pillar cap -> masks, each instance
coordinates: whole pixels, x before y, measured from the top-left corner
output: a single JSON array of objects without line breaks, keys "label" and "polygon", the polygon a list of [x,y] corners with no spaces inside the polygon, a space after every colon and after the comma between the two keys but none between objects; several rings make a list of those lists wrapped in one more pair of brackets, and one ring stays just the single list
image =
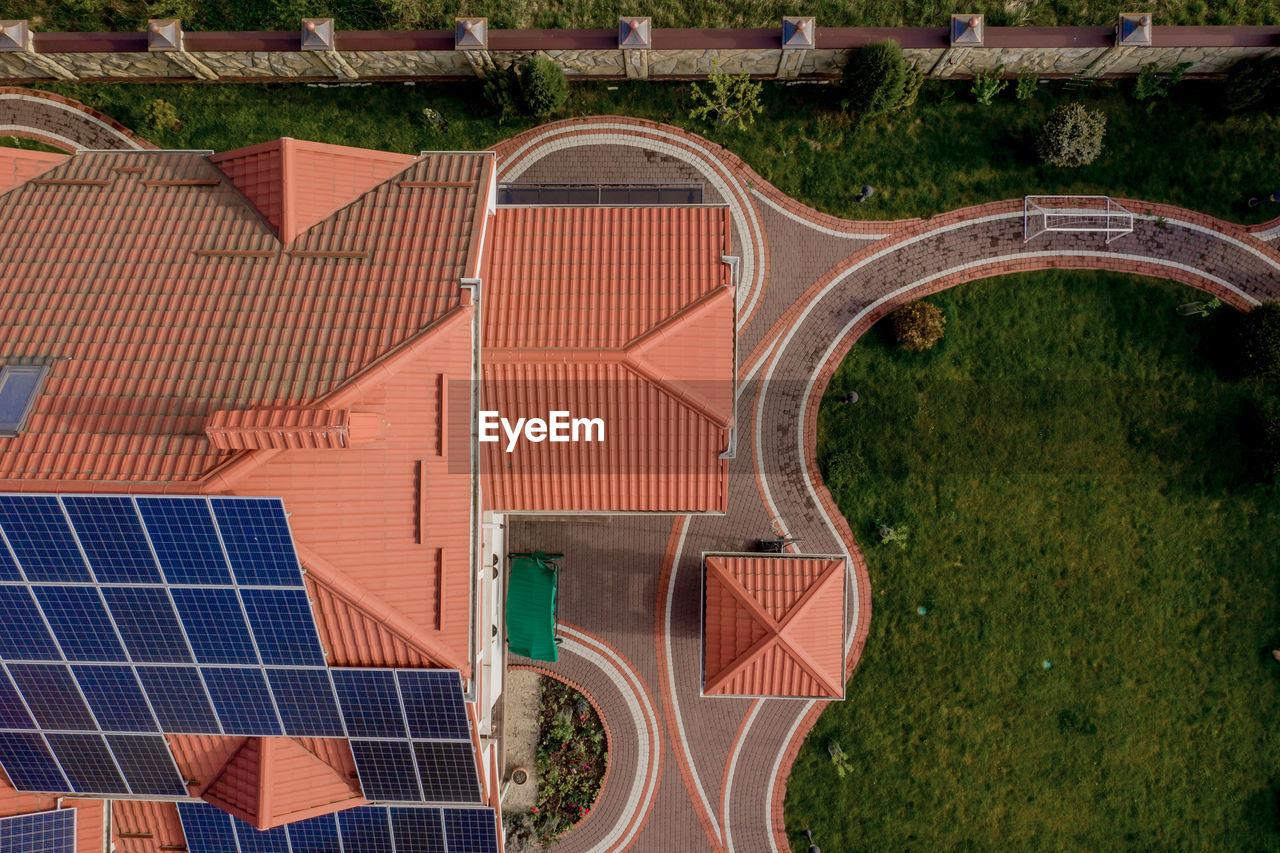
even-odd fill
[{"label": "pillar cap", "polygon": [[177,51],[183,49],[183,32],[179,19],[149,19],[147,27],[148,51]]},{"label": "pillar cap", "polygon": [[646,50],[652,48],[652,18],[645,16],[619,16],[618,45],[620,49],[637,49]]},{"label": "pillar cap", "polygon": [[0,52],[27,52],[31,44],[31,35],[28,20],[0,20]]},{"label": "pillar cap", "polygon": [[815,17],[784,16],[782,27],[782,48],[787,49],[811,49],[815,47],[816,31]]},{"label": "pillar cap", "polygon": [[302,22],[301,39],[300,45],[302,50],[336,50],[335,38],[336,32],[333,18],[304,18]]},{"label": "pillar cap", "polygon": [[488,32],[487,17],[459,17],[455,19],[454,44],[455,50],[484,50],[488,48]]},{"label": "pillar cap", "polygon": [[984,44],[985,30],[985,20],[982,14],[954,14],[951,16],[950,43],[954,46],[980,46]]},{"label": "pillar cap", "polygon": [[1126,46],[1152,46],[1152,18],[1150,13],[1138,12],[1136,13],[1120,13],[1117,27],[1117,43]]}]

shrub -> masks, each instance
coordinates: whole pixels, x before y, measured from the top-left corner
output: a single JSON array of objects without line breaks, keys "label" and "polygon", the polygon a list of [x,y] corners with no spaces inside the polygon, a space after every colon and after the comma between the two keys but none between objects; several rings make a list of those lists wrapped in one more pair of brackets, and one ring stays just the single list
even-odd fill
[{"label": "shrub", "polygon": [[931,303],[920,301],[905,304],[894,311],[891,317],[895,339],[902,348],[911,351],[924,351],[932,348],[944,335],[945,317],[939,307]]},{"label": "shrub", "polygon": [[864,116],[870,116],[892,111],[902,104],[908,73],[900,46],[896,42],[886,41],[869,45],[854,52],[846,65],[844,73],[844,86],[848,109]]},{"label": "shrub", "polygon": [[1274,107],[1280,95],[1280,60],[1257,57],[1250,57],[1237,62],[1231,67],[1223,102],[1230,111],[1237,112],[1258,108],[1270,109]]},{"label": "shrub", "polygon": [[1166,69],[1162,69],[1155,63],[1148,63],[1143,65],[1140,70],[1134,86],[1133,95],[1135,99],[1140,101],[1166,98],[1171,90],[1181,79],[1186,69],[1190,67],[1191,63],[1183,62]]},{"label": "shrub", "polygon": [[509,117],[516,115],[520,112],[520,80],[513,66],[505,68],[495,69],[486,76],[482,90],[485,101],[498,115],[498,121],[501,125]]},{"label": "shrub", "polygon": [[520,71],[520,87],[523,103],[530,114],[539,117],[548,116],[562,107],[568,96],[568,84],[563,70],[551,60],[541,56],[534,56],[523,64]]},{"label": "shrub", "polygon": [[1015,94],[1018,101],[1027,101],[1034,97],[1038,89],[1040,81],[1039,75],[1035,71],[1029,67],[1023,67],[1019,72],[1017,79]]},{"label": "shrub", "polygon": [[1046,162],[1054,166],[1073,167],[1092,163],[1101,154],[1106,126],[1106,116],[1101,111],[1088,109],[1077,101],[1057,106],[1050,114],[1037,141],[1037,153]]},{"label": "shrub", "polygon": [[176,131],[181,127],[181,121],[175,106],[167,100],[157,98],[149,101],[144,110],[143,125],[148,132],[155,134]]},{"label": "shrub", "polygon": [[912,63],[906,66],[902,96],[897,105],[894,107],[895,111],[905,109],[915,104],[924,80],[924,73],[919,65]]},{"label": "shrub", "polygon": [[722,125],[736,121],[739,131],[745,131],[749,125],[754,123],[755,116],[763,111],[760,99],[763,83],[752,81],[747,73],[732,75],[722,71],[716,64],[709,75],[710,89],[706,92],[696,83],[692,84],[692,94],[695,104],[689,115],[691,119],[708,119],[714,115]]},{"label": "shrub", "polygon": [[971,92],[974,96],[977,103],[984,106],[990,106],[993,102],[994,98],[1010,84],[1001,77],[1005,66],[1001,64],[990,70],[977,72],[972,79]]},{"label": "shrub", "polygon": [[1254,308],[1240,318],[1238,329],[1238,354],[1240,369],[1245,375],[1280,380],[1280,302],[1267,302]]}]

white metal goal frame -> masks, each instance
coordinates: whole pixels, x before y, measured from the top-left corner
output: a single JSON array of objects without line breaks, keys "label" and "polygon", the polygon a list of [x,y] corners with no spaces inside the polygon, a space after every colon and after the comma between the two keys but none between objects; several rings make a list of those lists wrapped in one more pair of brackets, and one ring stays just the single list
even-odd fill
[{"label": "white metal goal frame", "polygon": [[1134,231],[1134,215],[1108,196],[1058,196],[1024,196],[1024,244],[1043,233],[1051,232],[1104,233],[1106,244]]}]

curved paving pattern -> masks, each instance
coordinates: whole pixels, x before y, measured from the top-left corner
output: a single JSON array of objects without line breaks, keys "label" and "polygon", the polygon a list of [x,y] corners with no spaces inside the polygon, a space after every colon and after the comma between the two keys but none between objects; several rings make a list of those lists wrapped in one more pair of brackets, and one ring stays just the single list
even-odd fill
[{"label": "curved paving pattern", "polygon": [[139,137],[113,119],[77,101],[48,92],[12,87],[0,87],[0,135],[16,136],[31,139],[68,152],[80,149],[155,149],[153,144]]},{"label": "curved paving pattern", "polygon": [[[869,575],[852,534],[821,481],[816,465],[816,418],[824,387],[853,342],[878,319],[905,301],[977,278],[1044,268],[1105,269],[1172,279],[1209,291],[1242,309],[1280,295],[1280,220],[1247,228],[1178,208],[1132,200],[1119,201],[1139,216],[1134,233],[1105,245],[1100,235],[1044,234],[1024,244],[1021,200],[993,203],[923,220],[852,222],[821,214],[785,196],[724,148],[672,127],[622,117],[555,122],[497,145],[500,180],[605,182],[704,181],[707,201],[731,206],[743,274],[739,295],[738,457],[730,468],[730,507],[726,516],[597,519],[562,522],[513,521],[510,535],[517,548],[563,552],[561,617],[610,640],[659,704],[660,784],[651,802],[625,795],[621,776],[639,751],[624,736],[611,739],[615,765],[589,820],[555,847],[564,851],[788,850],[782,816],[786,775],[823,702],[700,698],[700,564],[703,551],[745,549],[775,533],[802,538],[806,553],[846,553],[851,560],[848,666],[851,671],[865,644],[870,618]],[[607,676],[579,655],[564,655],[554,671],[581,683]],[[604,837],[603,824],[639,829],[632,839]],[[631,712],[598,695],[606,718],[624,718]]]}]

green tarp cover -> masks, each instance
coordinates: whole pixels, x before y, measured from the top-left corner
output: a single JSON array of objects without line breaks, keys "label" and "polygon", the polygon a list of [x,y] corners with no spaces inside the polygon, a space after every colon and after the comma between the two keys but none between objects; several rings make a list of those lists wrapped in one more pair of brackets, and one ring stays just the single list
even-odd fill
[{"label": "green tarp cover", "polygon": [[556,603],[558,570],[550,555],[536,554],[513,554],[508,586],[506,608],[506,626],[509,648],[511,652],[537,660],[553,662],[559,660],[556,638]]}]

